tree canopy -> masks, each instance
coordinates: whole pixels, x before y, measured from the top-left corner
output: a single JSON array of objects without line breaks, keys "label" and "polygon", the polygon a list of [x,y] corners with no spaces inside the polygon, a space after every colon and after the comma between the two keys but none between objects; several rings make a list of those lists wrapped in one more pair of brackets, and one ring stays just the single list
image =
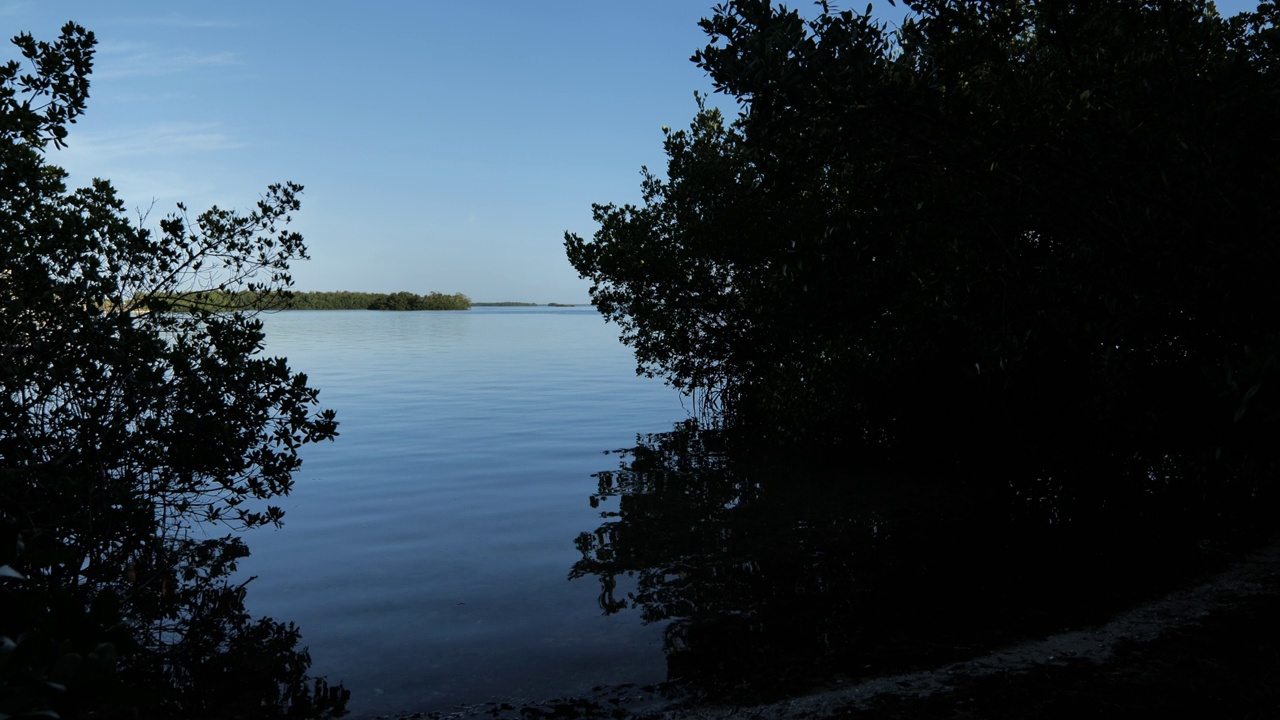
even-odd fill
[{"label": "tree canopy", "polygon": [[[291,491],[301,445],[336,437],[335,413],[317,408],[317,391],[281,358],[263,357],[263,327],[252,311],[224,312],[199,300],[211,293],[246,293],[263,300],[288,295],[290,262],[307,256],[301,236],[287,229],[303,188],[290,182],[271,186],[249,213],[213,208],[192,218],[182,206],[150,230],[142,219],[133,222],[107,180],[69,191],[65,172],[49,162],[50,151],[66,145],[69,126],[85,111],[95,43],[93,33],[69,23],[54,43],[19,35],[13,40],[25,58],[0,67],[0,520],[0,717],[37,713],[165,716],[308,716],[342,704],[341,692],[307,685],[308,658],[295,627],[266,619],[252,621],[243,605],[245,587],[230,576],[247,549],[238,537],[216,533],[280,523],[282,512],[269,502]],[[182,302],[183,313],[152,312],[170,302]]]},{"label": "tree canopy", "polygon": [[920,0],[898,28],[823,3],[813,19],[763,0],[731,0],[702,22],[710,43],[692,58],[740,109],[732,121],[702,101],[688,130],[666,130],[666,176],[644,170],[642,205],[596,205],[594,237],[565,236],[568,259],[591,284],[592,300],[635,350],[640,370],[702,395],[728,418],[793,438],[826,439],[893,456],[988,462],[1088,453],[1111,468],[1130,463],[1137,477],[1166,477],[1165,465],[1254,469],[1273,446],[1280,416],[1275,386],[1280,339],[1280,205],[1274,190],[1280,183],[1280,34],[1275,3],[1262,2],[1254,12],[1223,19],[1206,0],[1088,3],[1057,0]]}]

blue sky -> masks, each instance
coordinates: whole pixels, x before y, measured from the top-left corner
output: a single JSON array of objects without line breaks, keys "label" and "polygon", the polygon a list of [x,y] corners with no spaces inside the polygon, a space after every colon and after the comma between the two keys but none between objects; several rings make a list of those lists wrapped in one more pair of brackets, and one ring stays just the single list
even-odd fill
[{"label": "blue sky", "polygon": [[[695,112],[694,91],[710,92],[708,78],[687,58],[706,41],[696,21],[709,13],[714,0],[613,0],[334,2],[319,0],[225,0],[215,3],[0,0],[0,22],[6,38],[23,31],[51,40],[68,19],[88,27],[100,40],[87,113],[72,129],[68,149],[52,154],[80,186],[94,176],[111,179],[130,208],[149,208],[157,220],[182,200],[195,212],[211,206],[248,208],[271,182],[293,180],[307,187],[294,227],[305,236],[313,259],[295,266],[296,289],[464,293],[478,301],[586,302],[588,286],[563,259],[563,231],[592,234],[591,202],[638,202],[641,166],[664,168],[661,127],[684,127]],[[1226,15],[1257,3],[1234,0],[1217,4]],[[18,55],[10,45],[0,61]]]}]

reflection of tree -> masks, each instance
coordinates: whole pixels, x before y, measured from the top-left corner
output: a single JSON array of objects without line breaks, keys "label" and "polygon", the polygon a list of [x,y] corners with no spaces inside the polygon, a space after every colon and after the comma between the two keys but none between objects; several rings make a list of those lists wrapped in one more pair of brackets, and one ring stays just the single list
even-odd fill
[{"label": "reflection of tree", "polygon": [[607,615],[634,608],[646,622],[670,622],[664,635],[670,675],[737,696],[784,691],[817,676],[877,674],[961,656],[1029,633],[1055,630],[1065,623],[1094,619],[1119,604],[1163,586],[1170,568],[1188,560],[1153,525],[1123,528],[1063,522],[1059,507],[1025,509],[1029,483],[995,496],[953,478],[881,480],[832,455],[774,458],[740,445],[725,431],[702,430],[691,420],[670,432],[642,437],[638,447],[624,451],[619,469],[598,473],[599,488],[590,503],[602,509],[603,525],[575,541],[582,554],[569,577],[595,576],[601,584],[600,606]]},{"label": "reflection of tree", "polygon": [[741,567],[724,554],[734,545],[726,522],[748,508],[758,488],[739,480],[725,464],[723,454],[690,423],[673,432],[648,436],[648,443],[627,452],[631,459],[618,471],[598,473],[599,491],[590,499],[594,508],[618,496],[619,510],[602,512],[602,516],[619,520],[604,524],[593,534],[582,533],[576,541],[585,558],[574,566],[572,577],[596,573],[602,580],[601,607],[610,614],[628,606],[615,597],[615,574],[642,569],[641,587],[634,599],[643,605],[645,620],[656,621],[689,614],[699,604],[695,594],[710,578],[703,575],[709,570],[718,584],[732,584],[736,578],[752,573],[749,560]]},{"label": "reflection of tree", "polygon": [[[814,662],[831,663],[854,652],[853,640],[892,620],[867,592],[869,578],[892,571],[896,561],[889,549],[906,523],[850,493],[846,473],[789,467],[789,478],[777,478],[782,470],[730,451],[721,434],[700,430],[691,421],[669,433],[647,436],[637,448],[626,452],[619,470],[599,473],[599,492],[590,499],[596,507],[617,499],[617,509],[601,513],[609,520],[592,534],[584,533],[576,540],[584,558],[573,566],[571,577],[597,575],[603,588],[599,603],[606,614],[636,606],[646,622],[673,620],[665,635],[671,675],[709,680],[746,681],[811,670]],[[619,576],[634,576],[636,588],[621,599],[616,592]]]}]

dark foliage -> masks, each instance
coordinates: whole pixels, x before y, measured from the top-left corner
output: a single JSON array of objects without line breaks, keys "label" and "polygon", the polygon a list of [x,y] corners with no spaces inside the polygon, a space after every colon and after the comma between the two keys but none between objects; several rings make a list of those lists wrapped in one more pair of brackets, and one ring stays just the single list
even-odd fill
[{"label": "dark foliage", "polygon": [[[68,125],[84,112],[95,40],[92,34],[70,23],[52,44],[21,35],[14,39],[30,69],[15,61],[0,68],[0,521],[0,715],[193,717],[306,717],[343,709],[345,690],[310,685],[296,628],[265,618],[253,621],[243,609],[244,585],[231,582],[237,561],[249,552],[239,538],[216,533],[280,523],[282,512],[269,501],[290,491],[301,445],[335,437],[334,412],[317,409],[317,392],[281,358],[262,357],[263,327],[250,311],[220,312],[197,301],[213,292],[275,302],[290,285],[289,263],[306,255],[302,238],[285,227],[299,206],[297,184],[274,185],[248,214],[214,208],[192,219],[181,206],[154,231],[130,222],[110,183],[96,179],[91,187],[68,191],[64,172],[46,161],[48,150],[64,144]],[[177,303],[185,313],[155,312]]]},{"label": "dark foliage", "polygon": [[1151,486],[1179,485],[1182,505],[1249,504],[1265,487],[1280,424],[1277,365],[1280,354],[1280,176],[1280,84],[1275,3],[1227,20],[1204,1],[1078,3],[1059,0],[920,1],[902,28],[889,29],[865,15],[825,8],[812,20],[763,0],[723,2],[703,24],[712,42],[693,58],[742,109],[730,125],[716,109],[701,109],[689,129],[666,133],[667,177],[645,172],[643,206],[595,206],[599,229],[590,241],[566,234],[568,259],[592,284],[593,301],[635,349],[640,370],[697,393],[732,421],[766,428],[771,436],[858,446],[864,454],[987,472],[1001,484],[1012,473],[1065,500],[1112,495],[1111,506],[1144,504]]},{"label": "dark foliage", "polygon": [[899,29],[821,2],[812,20],[765,0],[730,0],[702,22],[711,42],[692,58],[741,110],[731,122],[703,99],[688,130],[666,131],[666,176],[644,170],[642,205],[595,205],[598,230],[590,240],[566,234],[568,259],[591,284],[593,302],[635,350],[639,370],[695,394],[717,431],[691,425],[643,439],[616,470],[599,474],[603,525],[577,539],[582,556],[570,576],[598,578],[606,614],[634,607],[649,621],[665,621],[670,672],[737,703],[801,689],[817,676],[846,678],[934,666],[1010,640],[1098,620],[1143,596],[1155,595],[1274,528],[1280,420],[1280,195],[1280,11],[1272,1],[1228,20],[1202,0],[1084,3],[1055,0],[920,0]]},{"label": "dark foliage", "polygon": [[399,310],[403,311],[432,310],[465,310],[470,308],[470,300],[465,296],[460,294],[448,295],[433,292],[426,296],[405,292],[398,292],[386,295],[380,295],[368,305],[368,309],[375,310]]}]

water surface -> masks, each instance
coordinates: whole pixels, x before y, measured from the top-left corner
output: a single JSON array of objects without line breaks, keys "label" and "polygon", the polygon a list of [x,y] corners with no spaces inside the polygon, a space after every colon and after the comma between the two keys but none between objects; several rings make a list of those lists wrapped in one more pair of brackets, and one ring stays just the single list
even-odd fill
[{"label": "water surface", "polygon": [[240,567],[256,578],[248,590],[250,611],[298,623],[314,658],[313,671],[352,689],[354,715],[441,709],[493,699],[537,699],[584,691],[599,683],[656,682],[666,677],[660,626],[602,614],[594,581],[567,581],[568,571],[580,557],[573,539],[601,521],[587,499],[597,489],[592,474],[617,463],[601,452],[634,445],[637,433],[660,432],[687,415],[677,394],[659,382],[636,377],[632,355],[592,308],[479,308],[466,312],[295,311],[266,316],[269,355],[284,355],[320,389],[322,405],[337,410],[341,435],[335,443],[306,448],[282,531],[260,530],[246,537],[254,555]]},{"label": "water surface", "polygon": [[594,685],[676,679],[714,700],[761,703],[830,683],[942,665],[1021,639],[1102,621],[1110,612],[1163,589],[1195,565],[1186,536],[1117,515],[1118,525],[1065,514],[1038,490],[1038,477],[1090,477],[1096,461],[1045,462],[1030,475],[988,467],[864,466],[839,446],[788,453],[745,436],[690,424],[678,396],[658,382],[635,378],[632,357],[590,308],[573,309],[485,309],[462,313],[294,312],[268,317],[269,347],[308,372],[342,422],[338,443],[310,448],[282,532],[251,534],[252,609],[301,624],[317,673],[347,683],[357,714],[439,710],[492,700],[520,703],[588,692]]}]

